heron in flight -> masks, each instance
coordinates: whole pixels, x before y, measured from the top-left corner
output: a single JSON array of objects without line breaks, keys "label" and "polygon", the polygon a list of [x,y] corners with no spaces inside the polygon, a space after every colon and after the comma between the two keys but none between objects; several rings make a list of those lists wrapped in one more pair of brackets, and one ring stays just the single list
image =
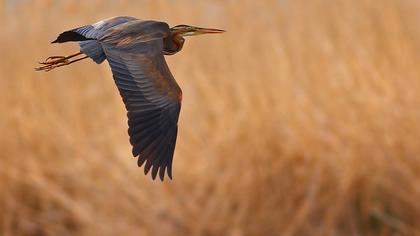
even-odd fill
[{"label": "heron in flight", "polygon": [[142,20],[132,17],[123,16],[103,20],[91,25],[87,25],[61,33],[53,43],[79,42],[80,52],[67,56],[50,56],[35,70],[42,71],[49,71],[56,68],[67,65],[89,58],[99,64],[107,60],[111,68],[114,80],[127,110],[128,122],[128,130],[133,156],[138,158],[137,162],[140,167],[145,164],[144,171],[146,175],[150,170],[153,180],[158,175],[163,182],[166,170],[168,177],[172,179],[172,162],[176,143],[178,126],[177,125],[181,106],[182,92],[171,73],[163,55],[173,55],[181,50],[185,41],[184,37],[205,34],[226,32],[223,30],[197,27],[186,25],[180,25],[170,28],[167,23],[149,20]]}]

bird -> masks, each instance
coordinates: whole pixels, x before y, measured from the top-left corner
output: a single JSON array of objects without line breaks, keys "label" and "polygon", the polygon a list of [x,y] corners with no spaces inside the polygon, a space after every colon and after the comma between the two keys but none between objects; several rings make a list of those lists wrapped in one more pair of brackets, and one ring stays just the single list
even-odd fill
[{"label": "bird", "polygon": [[182,99],[182,91],[171,73],[164,56],[173,55],[182,50],[186,36],[222,33],[227,31],[218,29],[204,28],[187,25],[178,25],[171,27],[165,22],[150,20],[143,20],[128,16],[119,16],[102,20],[96,23],[75,28],[61,33],[53,43],[79,42],[80,50],[73,54],[66,56],[50,56],[34,70],[47,72],[56,68],[69,65],[88,58],[99,64],[107,60],[112,72],[113,78],[127,110],[129,140],[132,147],[132,155],[137,158],[137,163],[140,168],[144,165],[144,175],[148,174],[150,170],[153,181],[158,174],[162,182],[166,174],[172,180],[172,165],[178,130],[178,120],[180,112]]}]

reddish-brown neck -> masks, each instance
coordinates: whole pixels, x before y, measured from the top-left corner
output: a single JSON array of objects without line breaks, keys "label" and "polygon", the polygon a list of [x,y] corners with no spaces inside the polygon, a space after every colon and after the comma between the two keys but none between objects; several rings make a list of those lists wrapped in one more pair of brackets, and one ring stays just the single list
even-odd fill
[{"label": "reddish-brown neck", "polygon": [[179,33],[175,32],[171,32],[169,36],[165,38],[164,39],[164,48],[163,50],[165,55],[172,55],[180,51],[181,51],[182,48],[185,41],[185,40]]}]

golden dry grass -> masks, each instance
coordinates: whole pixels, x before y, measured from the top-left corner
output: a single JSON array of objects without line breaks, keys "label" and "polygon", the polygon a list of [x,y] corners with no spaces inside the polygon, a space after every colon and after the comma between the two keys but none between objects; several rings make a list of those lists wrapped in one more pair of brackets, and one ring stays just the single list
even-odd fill
[{"label": "golden dry grass", "polygon": [[[337,235],[420,235],[420,7],[418,0],[349,1],[344,0],[212,1],[165,0],[123,1],[54,1],[50,0],[20,1],[0,0],[0,112],[0,235]],[[78,49],[76,44],[49,45],[60,31],[116,15],[127,15],[168,21],[172,25],[183,23],[227,29],[228,33],[216,36],[188,38],[183,52],[166,59],[184,92],[179,134],[174,164],[174,181],[154,182],[139,169],[130,154],[125,111],[106,63],[99,66],[87,61],[47,73],[34,73],[35,63],[49,55],[70,53]]]}]

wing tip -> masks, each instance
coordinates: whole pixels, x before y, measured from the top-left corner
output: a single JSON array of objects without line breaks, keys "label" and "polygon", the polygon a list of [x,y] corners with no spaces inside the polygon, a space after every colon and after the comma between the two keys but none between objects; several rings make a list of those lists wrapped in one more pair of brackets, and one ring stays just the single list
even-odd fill
[{"label": "wing tip", "polygon": [[78,33],[71,30],[63,32],[57,37],[57,39],[51,42],[52,44],[55,43],[61,43],[70,42],[75,41],[73,42],[80,41],[93,40],[92,38],[88,38]]},{"label": "wing tip", "polygon": [[[164,179],[165,175],[163,170],[163,175],[162,172],[162,168],[165,168],[162,166],[154,166],[153,168],[152,175],[152,179],[155,180],[157,176],[159,176],[159,180],[160,178],[161,182],[164,182]],[[159,172],[159,175],[158,174]]]},{"label": "wing tip", "polygon": [[138,157],[137,163],[138,167],[142,167],[146,162],[146,164],[144,167],[144,174],[147,176],[151,169],[152,171],[151,175],[152,179],[152,180],[156,180],[156,177],[159,176],[159,179],[163,182],[165,179],[165,173],[166,171],[166,176],[168,176],[169,180],[172,180],[173,179],[172,174],[172,168],[168,166],[168,163],[164,163],[164,164],[158,166],[152,165],[147,165],[148,162],[146,158],[142,158],[141,154],[140,156],[136,156],[134,157]]}]

